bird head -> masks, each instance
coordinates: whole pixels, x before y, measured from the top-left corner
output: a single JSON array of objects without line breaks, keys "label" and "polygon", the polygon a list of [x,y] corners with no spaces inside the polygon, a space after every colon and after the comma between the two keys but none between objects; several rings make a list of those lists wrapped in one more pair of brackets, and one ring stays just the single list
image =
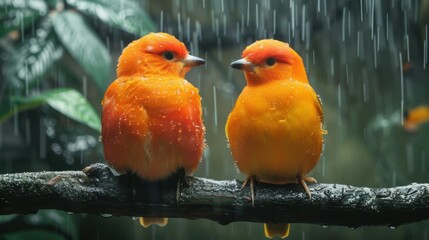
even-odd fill
[{"label": "bird head", "polygon": [[256,42],[250,45],[243,51],[242,58],[231,63],[231,67],[244,71],[245,77],[248,85],[257,85],[272,81],[281,80],[301,81],[308,83],[307,77],[302,59],[287,43],[271,39],[264,39]]},{"label": "bird head", "polygon": [[117,77],[128,76],[141,76],[156,75],[179,76],[183,78],[190,69],[192,67],[198,66],[205,63],[203,59],[190,55],[185,45],[170,34],[164,33],[150,33],[129,44],[123,51],[118,61],[117,72]]}]

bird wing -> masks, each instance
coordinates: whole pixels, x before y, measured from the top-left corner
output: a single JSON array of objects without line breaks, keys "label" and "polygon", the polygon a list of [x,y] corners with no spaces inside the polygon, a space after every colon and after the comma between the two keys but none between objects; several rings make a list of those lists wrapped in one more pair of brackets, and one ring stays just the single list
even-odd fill
[{"label": "bird wing", "polygon": [[321,95],[316,94],[316,100],[318,100],[314,102],[316,102],[316,108],[321,118],[322,125],[324,122],[324,118],[323,109],[322,102],[320,96]]}]

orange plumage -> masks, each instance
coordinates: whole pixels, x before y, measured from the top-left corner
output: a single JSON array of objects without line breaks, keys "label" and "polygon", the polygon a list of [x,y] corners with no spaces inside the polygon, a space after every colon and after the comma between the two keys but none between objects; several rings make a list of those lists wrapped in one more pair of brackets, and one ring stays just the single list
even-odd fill
[{"label": "orange plumage", "polygon": [[[240,60],[233,62],[230,66],[244,71],[247,84],[238,98],[234,107],[228,118],[225,131],[230,144],[231,151],[239,170],[252,179],[253,175],[258,181],[274,184],[283,184],[297,181],[302,184],[309,196],[312,197],[304,181],[315,181],[311,178],[306,178],[306,174],[310,172],[316,165],[321,155],[323,142],[322,136],[324,132],[322,128],[323,116],[321,104],[313,88],[309,85],[303,62],[300,56],[286,43],[270,39],[258,41],[245,49]],[[289,224],[265,224],[265,232],[268,237],[278,236],[285,237],[289,234]]]},{"label": "orange plumage", "polygon": [[404,118],[403,125],[404,129],[410,132],[415,132],[418,128],[418,127],[426,122],[429,122],[429,107],[427,106],[422,105],[417,107],[413,109],[408,110],[404,112]]},{"label": "orange plumage", "polygon": [[182,167],[189,175],[196,169],[203,153],[205,129],[203,125],[201,107],[201,99],[197,89],[183,78],[190,68],[205,63],[202,59],[189,55],[184,44],[169,34],[163,33],[151,33],[129,44],[124,50],[118,61],[117,72],[117,79],[108,87],[102,102],[102,138],[105,159],[114,169],[120,172],[132,171],[143,179],[153,181],[164,179]]}]

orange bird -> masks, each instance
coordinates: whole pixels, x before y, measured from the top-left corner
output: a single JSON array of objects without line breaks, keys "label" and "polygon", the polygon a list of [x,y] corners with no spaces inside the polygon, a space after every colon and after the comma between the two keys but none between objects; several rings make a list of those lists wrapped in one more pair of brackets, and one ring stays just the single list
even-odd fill
[{"label": "orange bird", "polygon": [[[155,181],[165,179],[173,173],[183,168],[188,175],[196,169],[203,154],[205,129],[202,121],[201,99],[198,89],[184,79],[185,75],[191,68],[205,63],[203,59],[190,55],[184,44],[171,35],[164,33],[151,33],[129,44],[123,51],[119,59],[117,69],[117,78],[108,88],[102,101],[102,139],[105,159],[117,172],[124,172],[129,171],[148,181]],[[140,223],[146,227],[153,223],[164,226],[168,219],[148,218],[141,218]]]},{"label": "orange bird", "polygon": [[[323,116],[322,107],[318,97],[313,89],[309,84],[302,59],[288,44],[275,40],[269,39],[255,42],[244,50],[241,59],[231,63],[231,67],[244,71],[247,85],[239,96],[226,124],[226,135],[229,141],[232,154],[240,171],[248,176],[242,187],[250,181],[252,206],[254,202],[253,177],[259,181],[272,184],[282,184],[299,181],[311,200],[311,195],[305,181],[315,182],[315,178],[305,177],[315,166],[319,160],[322,150],[324,130],[322,128]],[[272,238],[275,234],[283,238],[288,236],[290,225],[285,223],[276,224],[270,223],[264,225],[265,236]]]},{"label": "orange bird", "polygon": [[427,106],[422,105],[417,107],[413,109],[408,110],[404,112],[404,118],[403,125],[404,129],[410,132],[414,132],[417,131],[418,127],[426,122],[429,122],[429,107]]}]

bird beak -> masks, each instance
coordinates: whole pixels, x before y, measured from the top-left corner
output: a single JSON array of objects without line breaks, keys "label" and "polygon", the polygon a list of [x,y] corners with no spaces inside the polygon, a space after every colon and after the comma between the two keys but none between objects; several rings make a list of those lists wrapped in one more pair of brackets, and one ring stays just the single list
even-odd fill
[{"label": "bird beak", "polygon": [[186,58],[182,59],[181,62],[183,62],[185,67],[193,67],[198,66],[204,64],[205,64],[205,60],[192,55],[188,54]]},{"label": "bird beak", "polygon": [[239,70],[248,71],[253,71],[253,70],[255,66],[253,63],[248,61],[244,58],[237,60],[231,63],[230,66],[231,67]]}]

